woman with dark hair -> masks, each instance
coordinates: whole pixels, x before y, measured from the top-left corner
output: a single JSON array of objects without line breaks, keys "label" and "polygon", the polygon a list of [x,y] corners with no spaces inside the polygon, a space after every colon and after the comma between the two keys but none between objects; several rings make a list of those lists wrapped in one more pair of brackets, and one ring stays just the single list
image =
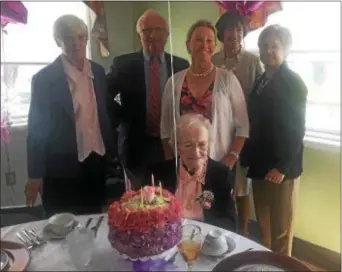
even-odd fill
[{"label": "woman with dark hair", "polygon": [[[217,30],[217,39],[223,43],[223,50],[215,54],[212,59],[214,65],[232,71],[240,82],[247,102],[256,79],[262,75],[263,71],[259,58],[252,53],[245,50],[243,46],[243,38],[247,35],[249,30],[244,17],[235,12],[227,12],[221,16],[215,26]],[[236,168],[236,173],[234,194],[236,199],[238,214],[238,228],[240,233],[246,236],[248,235],[248,223],[250,215],[250,201],[249,197],[251,185],[251,181],[246,176],[246,169],[242,168],[237,161]]]},{"label": "woman with dark hair", "polygon": [[264,244],[276,252],[291,255],[293,236],[293,227],[296,202],[299,186],[299,180],[303,169],[303,140],[305,132],[305,112],[307,96],[307,89],[301,77],[289,68],[285,62],[291,46],[292,40],[289,30],[278,25],[271,25],[263,30],[259,37],[258,43],[261,61],[265,64],[265,72],[256,83],[249,100],[249,114],[251,127],[249,139],[246,143],[241,159],[241,164],[248,168],[248,177],[252,179],[253,185],[253,195],[257,219],[262,233]]}]

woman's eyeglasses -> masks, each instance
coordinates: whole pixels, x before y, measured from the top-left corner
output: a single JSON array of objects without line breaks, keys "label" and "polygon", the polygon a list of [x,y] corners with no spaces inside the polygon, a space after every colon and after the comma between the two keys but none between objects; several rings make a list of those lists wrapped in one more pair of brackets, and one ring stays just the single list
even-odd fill
[{"label": "woman's eyeglasses", "polygon": [[201,142],[197,143],[189,142],[184,142],[179,144],[181,145],[179,146],[189,149],[199,148],[201,150],[206,150],[208,147],[208,142]]}]

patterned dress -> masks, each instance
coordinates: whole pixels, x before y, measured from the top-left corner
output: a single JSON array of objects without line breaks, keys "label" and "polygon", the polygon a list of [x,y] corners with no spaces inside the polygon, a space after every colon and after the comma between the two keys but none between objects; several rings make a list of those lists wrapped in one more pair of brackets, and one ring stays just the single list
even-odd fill
[{"label": "patterned dress", "polygon": [[189,90],[187,80],[185,79],[182,87],[180,101],[180,115],[182,115],[188,113],[197,113],[202,115],[211,121],[212,121],[212,100],[214,84],[214,80],[202,97],[196,99]]}]

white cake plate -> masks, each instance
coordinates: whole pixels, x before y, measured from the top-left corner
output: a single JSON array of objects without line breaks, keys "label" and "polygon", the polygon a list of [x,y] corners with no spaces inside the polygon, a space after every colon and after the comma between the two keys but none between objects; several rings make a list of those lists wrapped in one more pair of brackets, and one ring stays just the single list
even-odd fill
[{"label": "white cake plate", "polygon": [[118,253],[123,259],[133,261],[141,261],[143,262],[151,260],[163,259],[167,261],[172,257],[174,256],[174,255],[178,250],[177,246],[174,246],[174,247],[163,252],[161,254],[150,256],[140,258],[136,258],[136,259],[131,258],[125,254],[120,254],[118,251]]}]

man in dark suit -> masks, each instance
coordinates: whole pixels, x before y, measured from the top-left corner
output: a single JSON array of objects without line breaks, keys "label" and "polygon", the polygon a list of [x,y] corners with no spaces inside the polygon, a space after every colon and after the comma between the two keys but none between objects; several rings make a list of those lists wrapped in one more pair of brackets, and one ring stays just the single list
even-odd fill
[{"label": "man in dark suit", "polygon": [[86,46],[88,39],[87,25],[80,19],[72,15],[64,15],[55,22],[53,32],[57,44],[62,50],[62,54],[51,64],[39,71],[32,79],[32,94],[28,120],[27,154],[28,158],[28,172],[29,180],[26,186],[27,205],[33,205],[41,192],[43,205],[47,215],[62,212],[71,212],[76,214],[99,213],[105,200],[105,187],[104,156],[112,147],[113,134],[107,110],[107,91],[105,71],[102,67],[86,58]]},{"label": "man in dark suit", "polygon": [[164,52],[164,48],[169,34],[168,23],[156,11],[148,10],[139,19],[137,23],[137,31],[140,37],[143,50],[136,52],[119,56],[114,59],[108,78],[109,89],[112,97],[109,103],[113,103],[115,97],[120,93],[121,105],[121,121],[119,141],[119,148],[120,158],[125,170],[135,187],[140,186],[141,178],[144,176],[149,165],[165,160],[160,135],[160,117],[161,99],[164,89],[164,85],[173,72],[175,73],[188,67],[189,65],[188,61]]}]

